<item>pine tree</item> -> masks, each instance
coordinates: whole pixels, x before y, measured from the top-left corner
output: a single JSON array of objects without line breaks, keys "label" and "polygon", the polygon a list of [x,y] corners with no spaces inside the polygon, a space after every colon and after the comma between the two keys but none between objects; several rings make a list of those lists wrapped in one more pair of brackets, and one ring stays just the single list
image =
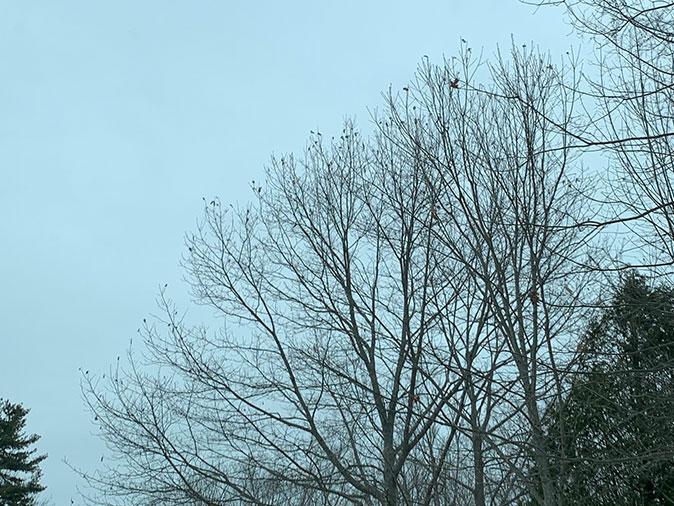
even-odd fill
[{"label": "pine tree", "polygon": [[559,491],[568,504],[621,505],[674,505],[674,290],[666,286],[650,287],[643,277],[633,274],[625,279],[615,294],[611,306],[590,327],[579,346],[579,368],[562,407],[551,405],[546,413],[550,451],[556,472]]},{"label": "pine tree", "polygon": [[30,448],[39,440],[40,436],[34,434],[29,436],[24,435],[24,432],[28,410],[19,404],[14,404],[0,399],[0,506],[31,506],[35,504],[35,496],[46,488],[40,484],[41,471],[39,465],[46,457],[46,455],[35,456],[36,450]]}]

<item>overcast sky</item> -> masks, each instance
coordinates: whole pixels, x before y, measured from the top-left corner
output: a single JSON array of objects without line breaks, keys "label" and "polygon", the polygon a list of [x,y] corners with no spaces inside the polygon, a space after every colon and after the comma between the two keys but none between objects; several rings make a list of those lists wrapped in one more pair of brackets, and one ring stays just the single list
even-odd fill
[{"label": "overcast sky", "polygon": [[302,149],[311,129],[337,133],[344,118],[353,117],[363,125],[369,121],[368,109],[381,105],[380,93],[390,85],[403,87],[424,54],[435,62],[458,53],[461,36],[476,50],[492,56],[498,44],[507,49],[512,35],[520,43],[532,41],[556,56],[576,43],[557,9],[535,11],[515,0],[354,1],[150,0],[124,1],[0,0],[0,396],[30,407],[29,430],[43,435],[38,448],[50,456],[44,463],[45,498],[58,505],[79,504],[76,475],[63,463],[63,458],[86,471],[96,468],[105,452],[81,398],[79,368],[100,374],[124,354],[143,317],[153,312],[158,286],[169,283],[169,293],[183,305],[189,301],[179,265],[184,233],[193,228],[202,208],[202,197],[219,196],[223,203],[248,201],[250,180],[259,179],[270,154]]}]

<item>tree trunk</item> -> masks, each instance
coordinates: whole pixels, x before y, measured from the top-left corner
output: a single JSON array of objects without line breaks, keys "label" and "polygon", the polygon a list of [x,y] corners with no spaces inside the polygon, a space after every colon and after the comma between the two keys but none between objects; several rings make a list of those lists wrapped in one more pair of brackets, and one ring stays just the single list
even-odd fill
[{"label": "tree trunk", "polygon": [[468,393],[470,400],[470,427],[471,425],[474,476],[473,495],[476,506],[485,506],[485,483],[483,445],[483,436],[482,427],[479,420],[477,401],[472,382],[472,377],[469,371],[468,376]]},{"label": "tree trunk", "polygon": [[383,484],[384,490],[382,506],[398,506],[398,493],[395,472],[395,455],[393,447],[393,438],[392,431],[386,430],[384,434],[383,465]]},{"label": "tree trunk", "polygon": [[481,432],[474,432],[473,437],[473,456],[474,464],[474,488],[473,493],[475,504],[477,506],[485,506],[485,486],[484,481],[485,477],[484,472],[483,445]]},{"label": "tree trunk", "polygon": [[537,407],[534,404],[529,411],[532,424],[532,440],[534,448],[534,459],[541,488],[543,497],[543,506],[557,506],[555,490],[550,469],[549,456],[546,451],[544,435],[541,429],[540,418]]}]

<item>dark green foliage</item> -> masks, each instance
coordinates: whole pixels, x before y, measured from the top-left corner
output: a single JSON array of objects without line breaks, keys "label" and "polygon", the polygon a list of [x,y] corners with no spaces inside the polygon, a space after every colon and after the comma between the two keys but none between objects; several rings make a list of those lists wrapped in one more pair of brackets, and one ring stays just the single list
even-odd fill
[{"label": "dark green foliage", "polygon": [[47,455],[35,456],[36,450],[30,447],[40,439],[38,435],[25,436],[24,432],[28,410],[19,404],[13,404],[9,402],[0,400],[0,506],[30,506],[35,504],[35,495],[46,488],[39,483],[41,475],[39,464],[45,459]]},{"label": "dark green foliage", "polygon": [[626,278],[616,292],[609,309],[591,325],[578,347],[578,368],[561,409],[557,406],[550,407],[546,413],[549,444],[560,497],[568,504],[619,505],[674,505],[674,291],[667,287],[650,287],[644,278],[633,274]]}]

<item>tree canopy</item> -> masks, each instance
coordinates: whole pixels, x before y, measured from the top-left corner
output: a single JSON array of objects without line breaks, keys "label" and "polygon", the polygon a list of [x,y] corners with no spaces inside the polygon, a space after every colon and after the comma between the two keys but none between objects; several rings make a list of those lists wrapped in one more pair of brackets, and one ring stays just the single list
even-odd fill
[{"label": "tree canopy", "polygon": [[0,400],[0,504],[10,506],[30,506],[35,504],[35,496],[46,488],[40,483],[41,471],[39,465],[45,459],[47,455],[36,455],[36,449],[31,447],[41,438],[37,435],[25,435],[25,429],[28,410],[19,404],[14,404],[6,400]]},{"label": "tree canopy", "polygon": [[624,279],[614,295],[610,305],[590,326],[578,345],[578,370],[561,405],[554,405],[546,412],[550,454],[558,456],[553,460],[559,489],[568,504],[626,505],[639,504],[674,504],[674,290],[667,286],[650,286],[643,277],[632,273]]}]

